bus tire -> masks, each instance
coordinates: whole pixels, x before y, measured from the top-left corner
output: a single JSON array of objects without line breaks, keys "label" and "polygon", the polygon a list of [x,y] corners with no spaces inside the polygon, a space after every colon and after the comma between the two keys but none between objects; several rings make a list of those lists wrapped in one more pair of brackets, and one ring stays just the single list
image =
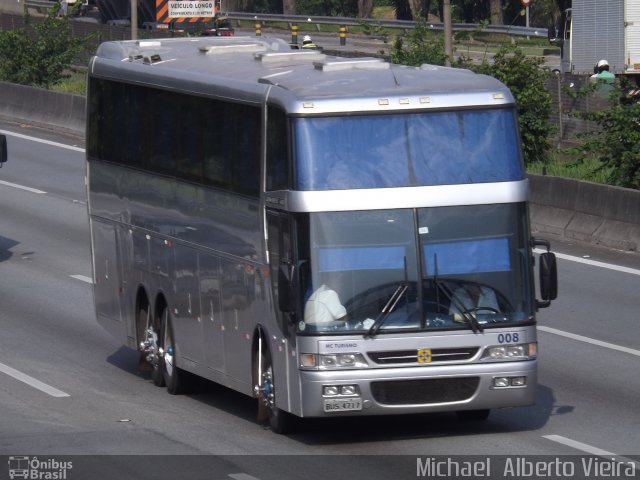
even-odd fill
[{"label": "bus tire", "polygon": [[[165,387],[165,381],[163,372],[164,370],[164,361],[161,356],[157,355],[157,358],[151,364],[152,368],[151,373],[151,378],[154,385],[158,387]],[[155,347],[155,350],[157,353],[159,348],[162,348],[162,344],[161,340],[162,336],[162,331],[156,324],[153,328],[157,339]]]},{"label": "bus tire", "polygon": [[291,433],[294,429],[295,420],[294,416],[276,406],[276,393],[274,385],[274,379],[272,362],[269,350],[268,349],[263,352],[259,353],[263,358],[262,362],[263,366],[262,381],[263,389],[258,398],[258,420],[267,420],[272,431],[277,434],[284,434]]},{"label": "bus tire", "polygon": [[163,349],[163,355],[160,362],[162,367],[163,378],[168,392],[173,395],[183,394],[186,386],[186,373],[177,367],[175,360],[175,348],[172,324],[169,311],[165,310],[162,315]]},{"label": "bus tire", "polygon": [[456,414],[459,420],[466,421],[484,421],[489,417],[490,413],[490,409],[482,409],[478,410],[457,411]]},{"label": "bus tire", "polygon": [[[161,335],[160,328],[157,322],[155,323],[151,323],[149,328],[153,330],[155,340],[150,353],[148,350],[141,353],[145,358],[140,361],[141,370],[146,370],[144,366],[148,365],[148,368],[151,372],[151,379],[153,384],[159,387],[163,387],[165,385],[161,366],[161,359],[157,357],[156,353],[161,346]],[[149,306],[145,305],[138,310],[138,325],[142,325],[146,327],[148,324]],[[146,343],[152,341],[148,334],[148,330],[144,330],[144,342]],[[151,353],[153,360],[149,362],[147,354]]]}]

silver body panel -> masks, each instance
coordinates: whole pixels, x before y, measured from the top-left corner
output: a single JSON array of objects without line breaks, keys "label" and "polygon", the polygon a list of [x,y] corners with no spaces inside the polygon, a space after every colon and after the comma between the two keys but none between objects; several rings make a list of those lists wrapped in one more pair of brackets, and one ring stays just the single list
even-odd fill
[{"label": "silver body panel", "polygon": [[[434,363],[411,363],[400,365],[377,365],[370,360],[372,354],[378,352],[414,350],[428,348],[433,350],[466,347],[485,347],[499,344],[498,335],[517,332],[524,342],[537,342],[535,329],[530,327],[515,328],[492,330],[481,335],[463,331],[422,334],[384,335],[371,340],[353,336],[322,338],[303,337],[299,339],[299,352],[359,351],[365,353],[372,368],[337,371],[301,371],[301,390],[305,392],[300,415],[314,417],[324,415],[322,387],[326,385],[357,385],[364,403],[362,410],[350,413],[354,415],[381,415],[393,413],[412,413],[475,409],[485,409],[529,405],[534,403],[535,389],[537,378],[537,360],[513,362],[477,363],[482,348],[469,360]],[[479,385],[471,396],[457,401],[426,403],[386,404],[376,400],[371,387],[372,383],[379,382],[420,381],[426,379],[456,378],[460,376],[473,376],[479,378]],[[492,384],[493,378],[502,376],[526,376],[530,388],[495,389]]]},{"label": "silver body panel", "polygon": [[528,200],[528,180],[512,182],[503,182],[463,185],[432,186],[350,190],[269,192],[266,198],[267,205],[295,212],[310,212],[408,208],[417,208],[522,202]]}]

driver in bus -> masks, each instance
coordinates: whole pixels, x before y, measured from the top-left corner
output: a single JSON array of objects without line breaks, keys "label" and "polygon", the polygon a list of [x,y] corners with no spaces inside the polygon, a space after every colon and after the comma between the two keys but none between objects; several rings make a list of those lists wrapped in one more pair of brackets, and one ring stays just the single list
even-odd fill
[{"label": "driver in bus", "polygon": [[486,286],[468,283],[468,284],[462,285],[455,289],[453,293],[449,310],[449,315],[453,316],[456,322],[463,312],[472,313],[498,313],[500,309],[494,290]]},{"label": "driver in bus", "polygon": [[336,291],[329,288],[327,285],[323,284],[311,294],[305,305],[304,318],[305,323],[311,325],[321,325],[330,323],[336,321],[346,321],[348,318],[346,309],[342,304]]}]

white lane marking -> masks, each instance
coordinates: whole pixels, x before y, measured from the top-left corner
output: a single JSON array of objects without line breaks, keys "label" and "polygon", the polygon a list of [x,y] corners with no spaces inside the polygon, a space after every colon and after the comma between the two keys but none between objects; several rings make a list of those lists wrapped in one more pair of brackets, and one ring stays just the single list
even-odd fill
[{"label": "white lane marking", "polygon": [[52,141],[42,139],[35,137],[3,130],[0,130],[0,133],[19,138],[40,143],[57,147],[71,150],[84,153],[85,149],[80,147],[69,145],[64,144]]},{"label": "white lane marking", "polygon": [[238,473],[234,474],[230,474],[227,476],[235,480],[259,480],[259,479],[250,475],[243,473]]},{"label": "white lane marking", "polygon": [[558,435],[544,435],[543,438],[559,443],[584,452],[592,455],[603,456],[617,456],[615,453],[609,452],[587,444],[573,440],[569,438]]},{"label": "white lane marking", "polygon": [[[603,457],[609,457],[613,460],[619,463],[623,463],[634,469],[634,472],[640,466],[640,462],[634,460],[584,443],[559,435],[551,434],[553,435],[544,435],[543,438],[570,447],[588,454]],[[630,464],[636,465],[634,467]]]},{"label": "white lane marking", "polygon": [[640,350],[638,350],[598,340],[588,337],[564,331],[549,327],[537,325],[538,330],[557,335],[583,342],[603,347],[622,352],[637,356],[640,356]]},{"label": "white lane marking", "polygon": [[16,379],[53,397],[69,397],[70,395],[38,380],[11,367],[0,362],[0,371]]},{"label": "white lane marking", "polygon": [[0,180],[0,184],[3,185],[28,191],[33,193],[40,194],[46,194],[47,192],[37,189],[13,183]]},{"label": "white lane marking", "polygon": [[[597,267],[604,268],[620,272],[627,273],[640,276],[640,270],[622,266],[607,263],[573,256],[565,254],[553,252],[557,257],[562,259]],[[534,253],[543,253],[547,251],[543,249],[534,249]]]},{"label": "white lane marking", "polygon": [[93,284],[93,282],[92,278],[82,275],[70,275],[70,277],[87,283],[92,284]]}]

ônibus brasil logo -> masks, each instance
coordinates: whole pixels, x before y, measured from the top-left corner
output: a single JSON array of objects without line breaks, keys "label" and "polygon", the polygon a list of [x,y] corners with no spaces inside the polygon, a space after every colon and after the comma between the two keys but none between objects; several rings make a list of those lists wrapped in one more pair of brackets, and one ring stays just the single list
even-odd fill
[{"label": "\u00f4nibus brasil logo", "polygon": [[10,456],[8,460],[9,477],[11,480],[16,479],[49,480],[66,480],[68,477],[66,473],[74,467],[71,461],[60,461],[48,458],[44,460],[40,460],[37,456],[32,457],[26,456]]}]

